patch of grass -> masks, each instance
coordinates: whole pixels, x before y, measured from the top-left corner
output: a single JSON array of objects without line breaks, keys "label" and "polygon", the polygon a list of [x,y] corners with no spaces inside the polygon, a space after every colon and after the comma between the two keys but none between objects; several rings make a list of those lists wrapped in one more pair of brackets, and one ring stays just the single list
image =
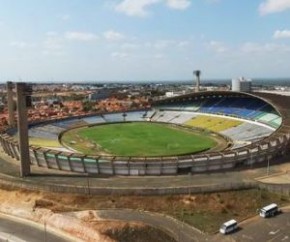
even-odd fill
[{"label": "patch of grass", "polygon": [[164,124],[135,122],[133,123],[128,123],[103,125],[99,125],[87,128],[82,128],[66,132],[62,138],[62,141],[67,145],[75,149],[84,153],[93,155],[106,153],[121,156],[165,156],[199,152],[205,150],[209,149],[216,145],[215,141],[202,133],[195,131],[187,130]]},{"label": "patch of grass", "polygon": [[[195,196],[198,203],[193,206],[190,205],[186,206],[180,206],[180,204],[175,207],[173,212],[169,209],[166,213],[170,214],[178,219],[195,227],[204,232],[211,234],[217,231],[222,223],[231,219],[236,219],[238,222],[250,217],[257,215],[257,210],[271,203],[277,203],[279,206],[289,204],[289,197],[287,197],[261,190],[252,189],[250,190],[238,191],[200,195]],[[218,202],[222,197],[223,203]]]}]

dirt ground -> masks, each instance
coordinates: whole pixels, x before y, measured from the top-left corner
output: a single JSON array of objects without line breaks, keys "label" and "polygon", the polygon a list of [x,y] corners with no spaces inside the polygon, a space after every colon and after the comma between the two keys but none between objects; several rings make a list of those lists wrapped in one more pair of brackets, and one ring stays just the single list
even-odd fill
[{"label": "dirt ground", "polygon": [[[27,217],[28,213],[37,214],[37,217],[40,222],[44,213],[51,215],[63,214],[65,213],[112,208],[125,208],[136,209],[167,214],[190,224],[203,231],[211,234],[218,230],[220,224],[230,218],[234,218],[240,221],[256,214],[256,210],[269,203],[275,202],[281,205],[289,204],[288,198],[262,191],[256,190],[250,190],[219,193],[193,195],[165,196],[83,196],[72,194],[64,194],[40,192],[34,192],[26,190],[13,190],[3,187],[0,191],[0,211],[8,213],[13,213],[17,215],[15,211],[19,210],[20,216]],[[135,222],[108,221],[99,219],[94,216],[87,215],[79,218],[82,223],[98,234],[102,241],[112,241],[141,242],[145,241],[168,242],[174,241],[168,235],[161,231],[144,224]],[[81,233],[71,230],[79,237],[83,236],[87,231]],[[85,241],[91,241],[87,237]]]}]

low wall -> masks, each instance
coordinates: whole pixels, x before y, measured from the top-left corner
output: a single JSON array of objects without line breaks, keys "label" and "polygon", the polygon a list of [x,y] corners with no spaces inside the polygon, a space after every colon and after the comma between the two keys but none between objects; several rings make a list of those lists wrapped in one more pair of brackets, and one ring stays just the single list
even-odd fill
[{"label": "low wall", "polygon": [[89,180],[89,176],[83,186],[81,185],[76,186],[72,185],[54,184],[47,184],[44,182],[40,182],[29,180],[29,178],[19,178],[1,175],[0,176],[0,183],[2,187],[13,188],[20,188],[35,191],[42,191],[62,193],[69,193],[89,195],[154,195],[169,195],[176,194],[174,195],[187,194],[195,194],[217,192],[229,191],[236,190],[241,190],[257,188],[257,182],[238,182],[232,183],[212,184],[200,186],[180,187],[167,187],[145,188],[137,188],[103,187],[95,187],[91,186]]},{"label": "low wall", "polygon": [[267,191],[290,197],[290,184],[269,184],[261,183],[257,183],[257,184],[260,189],[267,190]]}]

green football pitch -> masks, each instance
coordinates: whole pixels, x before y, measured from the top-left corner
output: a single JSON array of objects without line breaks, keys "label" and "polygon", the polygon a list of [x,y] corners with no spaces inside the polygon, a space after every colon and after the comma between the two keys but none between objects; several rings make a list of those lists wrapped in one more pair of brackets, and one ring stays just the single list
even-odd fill
[{"label": "green football pitch", "polygon": [[94,155],[107,154],[105,155],[128,156],[162,156],[177,155],[191,153],[195,153],[210,149],[216,145],[216,141],[204,133],[202,133],[170,125],[157,123],[135,122],[131,123],[121,123],[104,125],[100,125],[89,127],[73,129],[65,133],[62,138],[62,143],[72,148],[85,154]]}]

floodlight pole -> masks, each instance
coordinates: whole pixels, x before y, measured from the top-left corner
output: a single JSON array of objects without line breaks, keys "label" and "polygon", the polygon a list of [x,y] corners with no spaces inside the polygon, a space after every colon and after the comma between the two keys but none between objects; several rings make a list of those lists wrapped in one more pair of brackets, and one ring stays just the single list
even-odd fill
[{"label": "floodlight pole", "polygon": [[267,166],[267,176],[269,176],[270,166],[270,159],[271,158],[267,157],[268,161]]},{"label": "floodlight pole", "polygon": [[30,159],[29,148],[28,133],[28,129],[27,110],[26,103],[27,87],[26,83],[16,83],[17,106],[17,113],[18,117],[17,121],[18,127],[19,145],[20,159],[20,176],[23,177],[30,175],[31,170],[30,169]]},{"label": "floodlight pole", "polygon": [[7,88],[7,97],[8,113],[8,123],[10,127],[14,127],[15,126],[14,111],[13,93],[13,83],[9,81],[6,86]]}]

